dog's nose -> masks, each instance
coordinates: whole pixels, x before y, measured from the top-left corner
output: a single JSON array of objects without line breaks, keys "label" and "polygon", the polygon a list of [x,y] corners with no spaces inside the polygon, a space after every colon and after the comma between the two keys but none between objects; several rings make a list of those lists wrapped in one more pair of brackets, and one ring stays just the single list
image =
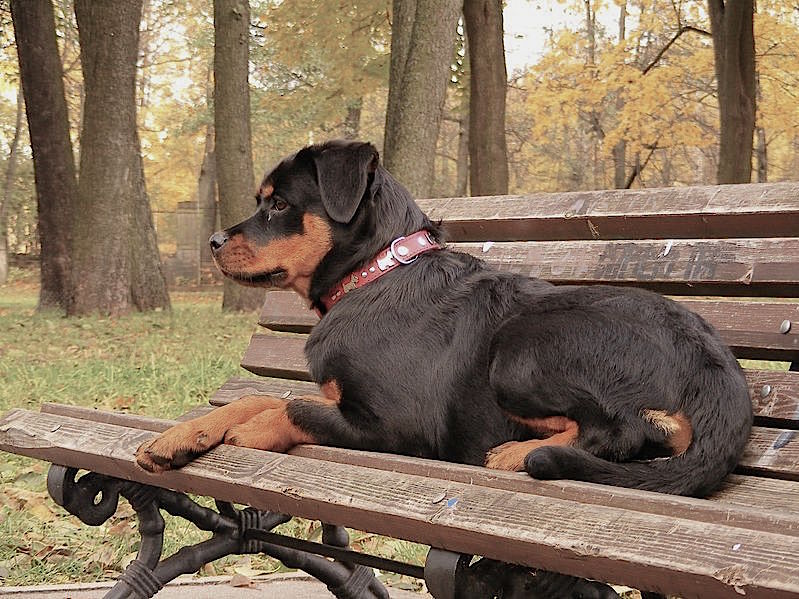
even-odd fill
[{"label": "dog's nose", "polygon": [[219,231],[214,233],[209,239],[209,243],[213,252],[217,251],[228,241],[228,237],[227,233],[223,231]]}]

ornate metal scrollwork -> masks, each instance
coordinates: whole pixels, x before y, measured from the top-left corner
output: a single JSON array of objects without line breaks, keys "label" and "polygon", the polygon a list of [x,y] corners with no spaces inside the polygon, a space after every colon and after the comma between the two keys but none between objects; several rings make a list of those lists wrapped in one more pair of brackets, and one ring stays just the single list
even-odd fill
[{"label": "ornate metal scrollwork", "polygon": [[[55,501],[86,524],[99,525],[109,519],[116,511],[120,495],[127,499],[137,514],[142,541],[138,555],[121,576],[115,586],[106,594],[105,599],[147,599],[153,596],[167,583],[180,575],[195,572],[207,563],[231,554],[265,553],[278,559],[289,567],[302,569],[323,582],[338,599],[389,599],[385,588],[375,577],[372,569],[362,565],[339,560],[332,561],[313,553],[263,540],[258,535],[268,533],[271,541],[279,540],[280,536],[270,532],[276,526],[290,520],[291,516],[249,508],[238,510],[228,503],[216,501],[218,512],[199,505],[185,494],[93,473],[77,476],[77,469],[53,465],[48,474],[48,490]],[[212,539],[182,548],[162,561],[164,522],[160,509],[193,522],[198,528],[213,532]],[[348,532],[342,527],[323,524],[323,543],[347,555],[355,554],[346,549],[349,543]]]}]

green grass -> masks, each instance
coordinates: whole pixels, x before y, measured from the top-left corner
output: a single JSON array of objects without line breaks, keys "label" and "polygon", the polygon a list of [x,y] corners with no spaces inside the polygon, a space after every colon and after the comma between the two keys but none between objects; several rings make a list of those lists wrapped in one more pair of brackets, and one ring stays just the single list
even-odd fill
[{"label": "green grass", "polygon": [[[16,407],[36,409],[44,402],[54,402],[172,418],[204,403],[228,377],[245,374],[237,364],[256,327],[256,314],[230,314],[221,312],[221,292],[181,293],[172,294],[173,311],[131,315],[118,319],[94,317],[67,319],[56,313],[37,313],[37,273],[12,270],[9,283],[0,287],[0,413]],[[47,463],[4,453],[0,465],[0,585],[23,585],[97,581],[116,577],[135,556],[139,540],[135,515],[124,500],[115,516],[99,527],[88,527],[54,503],[46,492]],[[352,531],[353,546],[385,556],[421,564],[427,549],[423,546]],[[204,567],[202,574],[241,574],[252,576],[281,570],[280,563],[263,556],[232,556]],[[210,537],[185,521],[168,516],[164,555],[169,555],[185,544],[197,542]],[[296,519],[282,527],[286,532],[304,537],[321,535],[318,523]],[[418,586],[418,582],[388,575],[387,582],[407,587]],[[211,506],[211,501],[204,497],[202,504]]]}]

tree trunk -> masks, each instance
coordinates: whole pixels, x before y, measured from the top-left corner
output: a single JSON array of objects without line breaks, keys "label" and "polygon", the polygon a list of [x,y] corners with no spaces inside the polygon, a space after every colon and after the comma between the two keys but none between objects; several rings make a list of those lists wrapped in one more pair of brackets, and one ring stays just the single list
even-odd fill
[{"label": "tree trunk", "polygon": [[138,132],[134,130],[135,139],[133,191],[133,219],[129,239],[129,253],[131,261],[131,276],[130,285],[133,304],[138,311],[146,311],[171,308],[166,278],[163,271],[149,199],[146,192],[145,180]]},{"label": "tree trunk", "polygon": [[456,27],[461,5],[460,0],[393,0],[391,63],[384,150],[384,164],[416,197],[427,197],[432,193],[436,149],[456,35]]},{"label": "tree trunk", "polygon": [[39,308],[67,308],[70,302],[70,256],[71,220],[77,196],[77,183],[64,89],[62,65],[57,46],[53,8],[51,2],[31,2],[23,0],[12,0],[11,9],[34,163],[40,245],[41,277]]},{"label": "tree trunk", "polygon": [[155,242],[155,234],[145,188],[136,118],[136,67],[142,0],[132,0],[121,3],[108,0],[75,0],[75,10],[79,32],[85,91],[84,118],[81,139],[80,175],[76,214],[80,215],[73,223],[73,268],[72,275],[74,300],[67,313],[74,315],[98,312],[115,316],[135,309],[169,308],[169,300]]},{"label": "tree trunk", "polygon": [[201,267],[211,267],[213,263],[212,257],[208,244],[209,237],[217,230],[216,189],[217,184],[216,159],[214,144],[215,131],[212,122],[206,126],[206,132],[203,159],[198,180],[198,206],[200,214],[199,244],[200,250],[200,261]]},{"label": "tree trunk", "polygon": [[18,159],[18,153],[24,115],[24,98],[21,84],[17,90],[16,107],[16,113],[14,133],[10,147],[6,166],[5,183],[2,198],[0,198],[0,285],[5,284],[8,277],[7,217],[8,207],[12,197]]},{"label": "tree trunk", "polygon": [[468,189],[469,161],[469,116],[467,112],[458,123],[459,127],[457,161],[456,188],[456,197],[462,197],[466,196]]},{"label": "tree trunk", "polygon": [[[619,189],[624,188],[626,181],[626,141],[622,139],[612,148],[612,153],[614,168],[614,188]],[[621,2],[618,25],[619,44],[623,44],[626,38],[627,1]],[[624,107],[624,100],[619,89],[615,104],[617,117]]]},{"label": "tree trunk", "polygon": [[756,102],[755,95],[755,50],[753,26],[754,5],[753,0],[708,0],[715,59],[720,115],[720,145],[717,178],[719,183],[749,183],[751,179],[751,169]]},{"label": "tree trunk", "polygon": [[357,99],[350,101],[347,106],[347,112],[344,123],[344,139],[357,140],[360,134],[360,124],[362,112],[362,106],[363,102],[362,98],[357,98]]},{"label": "tree trunk", "polygon": [[[762,119],[757,119],[756,126],[756,135],[757,143],[756,147],[757,169],[757,183],[766,183],[768,180],[768,166],[767,141],[765,129],[762,124]],[[758,104],[762,101],[762,90],[760,80],[759,71],[756,74],[756,100]]]},{"label": "tree trunk", "polygon": [[465,0],[463,8],[468,41],[470,72],[470,123],[469,142],[471,195],[495,195],[508,194],[508,161],[505,128],[507,78],[503,33],[503,0]]},{"label": "tree trunk", "polygon": [[[213,121],[209,120],[206,125],[203,159],[198,178],[198,191],[197,200],[200,219],[199,230],[200,265],[201,277],[204,269],[214,269],[213,259],[208,244],[209,237],[217,230],[218,215],[217,210],[217,181],[215,143],[215,133]],[[213,63],[211,59],[208,65],[206,77],[206,109],[208,118],[212,116],[214,87],[213,78]]]},{"label": "tree trunk", "polygon": [[[248,72],[250,12],[248,2],[244,0],[214,0],[215,45],[214,50],[215,145],[221,227],[227,228],[249,217],[255,209],[254,194],[255,190],[252,161]],[[246,288],[225,279],[223,310],[254,310],[260,308],[264,295],[263,290]]]}]

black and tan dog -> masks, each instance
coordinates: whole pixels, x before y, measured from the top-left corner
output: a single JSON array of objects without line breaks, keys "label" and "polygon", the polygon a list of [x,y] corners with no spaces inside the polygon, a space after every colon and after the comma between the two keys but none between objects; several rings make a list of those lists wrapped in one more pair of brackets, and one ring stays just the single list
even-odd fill
[{"label": "black and tan dog", "polygon": [[266,396],[250,396],[172,429],[138,449],[137,461],[150,472],[178,467],[221,442],[281,452],[303,442],[397,453],[527,472],[538,479],[565,478],[680,494],[703,495],[712,491],[735,466],[751,431],[752,409],[743,374],[731,353],[705,321],[671,301],[646,291],[603,286],[553,286],[539,280],[493,271],[478,259],[443,247],[440,229],[423,214],[409,194],[379,163],[376,148],[364,143],[330,142],[305,148],[282,162],[265,178],[257,194],[257,210],[251,218],[210,238],[214,258],[224,274],[244,284],[294,289],[323,315],[305,346],[310,370],[322,393],[288,402]]}]

